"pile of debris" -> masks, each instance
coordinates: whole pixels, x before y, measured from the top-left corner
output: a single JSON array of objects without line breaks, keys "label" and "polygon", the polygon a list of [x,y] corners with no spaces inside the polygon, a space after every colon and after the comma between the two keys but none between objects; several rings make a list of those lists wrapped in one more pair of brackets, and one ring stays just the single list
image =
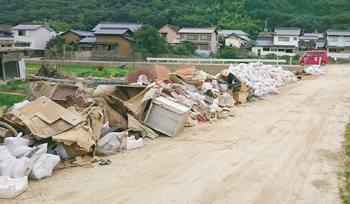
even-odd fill
[{"label": "pile of debris", "polygon": [[[109,159],[102,160],[95,156],[106,156],[114,154],[123,149],[127,150],[142,147],[144,138],[156,139],[160,135],[174,137],[180,133],[185,126],[192,126],[202,121],[216,122],[220,117],[224,119],[233,115],[230,110],[231,106],[243,104],[248,100],[259,99],[267,94],[279,94],[277,87],[298,81],[292,73],[281,68],[259,63],[232,65],[215,76],[210,75],[191,66],[181,64],[175,72],[171,73],[165,66],[154,65],[126,74],[127,85],[113,84],[98,85],[92,95],[88,95],[82,86],[75,85],[57,84],[52,90],[47,82],[37,81],[30,84],[31,101],[24,101],[13,106],[8,113],[3,114],[2,120],[17,130],[12,131],[0,128],[0,138],[4,139],[4,144],[0,146],[0,176],[10,183],[17,179],[19,184],[28,177],[32,179],[40,179],[51,175],[54,168],[63,168],[69,166],[93,167],[92,162],[100,162],[100,164],[111,164]],[[21,193],[27,184],[23,184],[21,190],[11,193],[9,197],[13,197]]]}]

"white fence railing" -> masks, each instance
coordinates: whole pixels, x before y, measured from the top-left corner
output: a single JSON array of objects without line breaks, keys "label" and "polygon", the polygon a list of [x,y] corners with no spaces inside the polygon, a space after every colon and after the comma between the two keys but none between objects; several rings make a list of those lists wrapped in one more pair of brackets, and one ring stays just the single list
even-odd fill
[{"label": "white fence railing", "polygon": [[216,64],[235,63],[236,65],[237,61],[239,63],[247,62],[245,63],[254,62],[271,63],[275,63],[278,65],[279,62],[284,63],[287,61],[284,59],[275,59],[277,60],[271,59],[212,59],[192,58],[147,58],[148,63],[154,62],[163,63],[174,63],[187,62],[188,64],[192,63],[203,64]]}]

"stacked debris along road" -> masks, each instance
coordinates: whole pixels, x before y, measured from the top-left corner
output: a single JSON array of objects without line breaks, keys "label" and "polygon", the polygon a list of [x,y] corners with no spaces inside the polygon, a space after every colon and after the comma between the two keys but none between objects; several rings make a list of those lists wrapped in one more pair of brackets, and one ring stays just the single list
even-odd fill
[{"label": "stacked debris along road", "polygon": [[[28,142],[28,155],[36,148],[41,148],[43,153],[48,153],[55,156],[52,161],[59,157],[62,162],[54,166],[47,164],[50,169],[45,176],[33,175],[28,177],[39,179],[50,176],[53,172],[54,177],[44,179],[39,182],[44,182],[48,179],[53,179],[64,172],[71,174],[87,173],[87,169],[95,173],[94,169],[77,168],[63,169],[69,167],[79,166],[86,167],[97,167],[98,171],[110,170],[119,172],[126,177],[127,170],[136,164],[135,169],[144,168],[148,166],[145,173],[152,175],[148,158],[155,166],[158,161],[163,162],[165,170],[181,163],[181,157],[173,155],[177,152],[177,148],[192,156],[187,160],[195,166],[203,161],[204,152],[198,153],[207,147],[210,155],[215,159],[215,154],[210,151],[235,151],[236,138],[240,138],[245,130],[248,141],[242,140],[242,144],[249,144],[255,140],[248,124],[255,124],[259,128],[265,128],[258,123],[257,115],[264,118],[258,107],[266,107],[272,98],[278,99],[275,104],[281,104],[283,91],[276,91],[276,86],[288,91],[288,87],[297,87],[296,77],[289,72],[277,67],[256,63],[248,65],[244,64],[232,66],[213,77],[188,65],[181,65],[175,73],[169,73],[168,77],[157,77],[158,71],[151,81],[146,72],[138,77],[136,81],[128,85],[99,85],[95,90],[91,98],[84,93],[84,87],[80,88],[74,85],[56,86],[70,91],[61,91],[58,98],[56,92],[58,88],[54,88],[50,97],[42,96],[37,92],[35,98],[31,102],[23,104],[4,115],[3,119],[24,133],[23,139]],[[32,172],[35,162],[28,156],[25,162],[29,162],[27,168],[20,172],[23,176],[28,176],[27,172]],[[136,163],[129,162],[126,155],[135,155],[131,152],[135,152],[140,155],[131,157]],[[94,202],[102,200],[111,201],[109,196],[104,198],[97,196]],[[91,184],[105,178],[100,178],[95,181],[82,180]],[[155,65],[146,69],[163,69]],[[225,161],[218,161],[220,165],[225,168]],[[189,176],[193,175],[185,169],[191,168],[183,166]],[[254,107],[257,114],[248,110]],[[148,202],[155,201],[146,195]],[[129,202],[124,197],[119,202]],[[156,183],[163,181],[153,177]],[[97,157],[95,155],[104,156],[108,155],[108,158]],[[8,161],[19,162],[10,157]],[[99,167],[97,163],[110,166]],[[257,136],[262,142],[267,139]],[[26,192],[17,198],[26,197]],[[174,159],[167,159],[164,155],[168,155]],[[140,149],[131,151],[127,150],[140,147]],[[281,95],[266,96],[270,93]],[[287,82],[292,84],[282,88]],[[171,136],[171,140],[161,136]],[[30,184],[27,192],[32,192]],[[237,122],[238,119],[249,122]],[[194,126],[184,130],[185,126]],[[161,197],[153,199],[161,201]],[[257,102],[248,104],[251,100]],[[278,115],[276,111],[268,110]],[[273,121],[266,119],[266,123]],[[155,148],[156,143],[161,146]],[[157,158],[158,153],[163,155]],[[46,89],[43,94],[48,94]],[[185,146],[189,151],[184,151]],[[73,198],[68,202],[74,202]],[[169,148],[170,152],[164,150]]]}]

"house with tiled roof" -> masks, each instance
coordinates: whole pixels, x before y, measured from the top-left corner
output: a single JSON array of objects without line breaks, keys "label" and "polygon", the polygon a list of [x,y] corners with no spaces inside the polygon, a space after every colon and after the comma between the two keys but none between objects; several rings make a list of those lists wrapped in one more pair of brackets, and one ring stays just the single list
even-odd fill
[{"label": "house with tiled roof", "polygon": [[203,50],[212,51],[215,55],[218,51],[219,47],[218,41],[217,32],[216,28],[183,28],[178,31],[178,34],[180,34],[179,43],[180,43],[187,40],[187,41],[191,41],[195,43],[198,47],[198,50]]},{"label": "house with tiled roof", "polygon": [[289,56],[293,56],[297,54],[299,37],[301,32],[300,28],[294,27],[283,27],[281,28],[275,28],[275,32],[263,32],[259,33],[258,39],[254,43],[252,48],[252,52],[260,56],[264,56],[268,54],[275,54],[278,56],[282,56],[286,55]]},{"label": "house with tiled roof", "polygon": [[12,35],[11,28],[14,27],[10,25],[0,24],[0,48],[3,47],[12,47],[14,43],[14,37]]},{"label": "house with tiled roof", "polygon": [[94,33],[90,31],[75,30],[71,29],[70,30],[60,34],[60,36],[64,37],[65,38],[67,43],[72,45],[75,46],[77,45],[79,41],[86,37],[94,37]]},{"label": "house with tiled roof", "polygon": [[100,23],[94,27],[91,32],[92,32],[93,36],[87,36],[78,41],[78,51],[100,51],[121,52],[131,52],[130,47],[133,41],[132,37],[132,33],[138,30],[143,24],[137,23]]},{"label": "house with tiled roof", "polygon": [[22,48],[29,49],[33,50],[37,52],[37,54],[43,54],[44,50],[45,50],[46,44],[51,38],[56,36],[58,32],[52,27],[48,24],[34,23],[21,23],[11,29],[13,33],[14,39],[14,47],[17,48]]},{"label": "house with tiled roof", "polygon": [[325,31],[327,35],[326,44],[328,55],[329,57],[338,58],[349,58],[350,54],[350,30],[337,30],[329,29]]},{"label": "house with tiled roof", "polygon": [[175,40],[181,37],[180,36],[178,33],[178,32],[180,29],[180,27],[168,24],[167,24],[160,28],[159,31],[160,35],[165,38],[165,39],[168,43],[172,43]]}]

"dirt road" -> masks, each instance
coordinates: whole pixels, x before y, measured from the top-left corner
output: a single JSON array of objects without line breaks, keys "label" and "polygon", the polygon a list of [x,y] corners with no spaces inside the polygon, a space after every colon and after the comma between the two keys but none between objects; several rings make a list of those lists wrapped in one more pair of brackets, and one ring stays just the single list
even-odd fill
[{"label": "dirt road", "polygon": [[342,182],[337,179],[337,172],[342,171],[344,158],[342,149],[343,133],[350,115],[350,65],[329,65],[324,68],[327,75],[304,80],[278,89],[281,95],[269,95],[263,100],[233,108],[236,114],[234,117],[211,124],[207,122],[184,130],[177,138],[161,137],[155,140],[146,140],[143,148],[123,152],[110,157],[112,163],[108,166],[96,166],[92,169],[82,168],[72,168],[55,171],[53,176],[39,181],[29,181],[29,190],[9,203],[179,203],[269,203],[341,203],[338,193],[338,185]]}]

